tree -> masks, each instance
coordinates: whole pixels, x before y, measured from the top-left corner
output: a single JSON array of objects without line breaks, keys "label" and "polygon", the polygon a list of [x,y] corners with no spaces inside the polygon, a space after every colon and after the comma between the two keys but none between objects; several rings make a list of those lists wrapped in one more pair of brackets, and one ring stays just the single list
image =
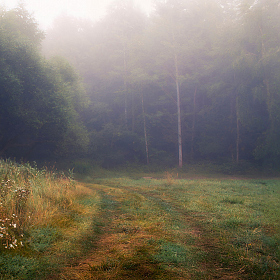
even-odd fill
[{"label": "tree", "polygon": [[[277,149],[272,148],[278,137],[275,129],[274,122],[277,118],[275,112],[272,108],[278,107],[277,102],[278,97],[277,88],[270,85],[277,85],[279,64],[279,8],[278,1],[237,1],[235,8],[238,12],[231,22],[234,27],[230,34],[234,34],[229,42],[227,49],[232,50],[231,55],[232,67],[227,69],[227,73],[232,77],[228,84],[231,88],[234,102],[236,118],[236,162],[240,160],[241,143],[246,144],[245,140],[248,139],[247,150],[263,159],[270,154],[277,154]],[[271,143],[268,139],[273,135],[277,136]]]},{"label": "tree", "polygon": [[[154,13],[145,18],[130,2],[117,2],[111,6],[107,16],[97,23],[86,25],[81,21],[73,18],[61,18],[48,36],[53,53],[64,55],[77,67],[86,85],[86,90],[91,102],[87,110],[74,109],[79,112],[78,120],[84,122],[91,135],[91,158],[99,158],[106,166],[131,161],[162,162],[174,164],[174,159],[178,154],[178,165],[182,167],[184,161],[203,159],[218,160],[232,160],[237,163],[243,160],[266,160],[273,157],[278,160],[280,135],[279,61],[279,3],[275,0],[260,1],[248,0],[221,1],[217,0],[196,1],[178,0],[159,1]],[[67,78],[69,73],[63,61],[58,62],[63,71],[58,70],[60,82]],[[71,95],[80,84],[74,79],[73,86],[64,82],[67,86],[62,91]],[[16,96],[21,85],[17,75],[10,79]]]},{"label": "tree", "polygon": [[[134,63],[135,60],[133,56],[134,46],[135,42],[138,40],[145,28],[145,17],[141,12],[137,10],[131,1],[116,1],[111,7],[106,17],[101,21],[101,29],[103,32],[103,39],[101,42],[103,51],[106,50],[108,60],[107,64],[109,67],[109,78],[111,78],[116,88],[115,93],[124,100],[124,124],[126,128],[133,131],[134,129],[135,116],[134,111],[134,99],[131,91],[129,78],[131,70],[136,67]],[[117,82],[121,80],[121,84]],[[130,117],[129,112],[131,112]]]},{"label": "tree", "polygon": [[161,57],[165,59],[160,62],[165,63],[165,67],[167,70],[169,75],[171,75],[174,80],[175,87],[176,93],[177,117],[177,125],[178,147],[178,162],[180,169],[183,164],[182,139],[181,109],[181,98],[180,85],[181,83],[180,78],[181,74],[179,70],[179,59],[181,59],[182,53],[182,49],[184,46],[182,43],[182,35],[184,32],[184,27],[182,23],[184,19],[184,4],[180,1],[168,1],[165,3],[160,4],[157,8],[158,17],[155,23],[156,27],[156,31],[153,35],[161,44],[163,51],[159,45],[157,50],[158,50]]},{"label": "tree", "polygon": [[[27,157],[35,150],[40,153],[45,150],[52,153],[57,152],[64,147],[65,137],[74,141],[76,146],[80,143],[87,143],[81,140],[81,136],[86,137],[86,133],[79,121],[78,113],[75,107],[78,97],[75,100],[76,93],[83,95],[82,90],[73,77],[68,77],[62,73],[63,67],[58,67],[45,61],[41,56],[39,52],[40,45],[38,39],[40,31],[35,28],[36,24],[23,8],[18,8],[7,12],[3,10],[0,20],[0,66],[1,75],[0,100],[1,107],[0,118],[0,153],[2,156]],[[68,144],[67,152],[71,151]],[[71,136],[68,132],[72,131]],[[72,151],[74,146],[71,145]]]},{"label": "tree", "polygon": [[208,78],[211,67],[211,63],[214,44],[219,32],[216,27],[221,23],[221,9],[217,3],[212,1],[194,2],[178,0],[161,1],[157,8],[157,13],[154,18],[154,22],[152,35],[159,44],[156,44],[157,52],[158,71],[160,72],[160,77],[164,79],[163,86],[165,91],[173,82],[173,90],[176,94],[177,135],[179,167],[182,167],[183,161],[183,144],[189,142],[191,158],[194,158],[194,148],[196,124],[196,118],[198,107],[198,95],[202,95],[206,90],[202,82]]}]

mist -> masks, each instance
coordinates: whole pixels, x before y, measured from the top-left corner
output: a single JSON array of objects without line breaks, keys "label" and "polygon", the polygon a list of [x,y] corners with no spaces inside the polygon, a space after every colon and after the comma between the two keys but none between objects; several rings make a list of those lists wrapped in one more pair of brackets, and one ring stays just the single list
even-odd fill
[{"label": "mist", "polygon": [[[234,166],[240,170],[254,165],[279,164],[279,111],[280,97],[279,92],[280,46],[280,8],[277,1],[254,1],[247,7],[244,1],[229,1],[221,6],[220,1],[170,1],[156,3],[131,1],[84,2],[75,10],[76,1],[53,3],[54,11],[46,18],[32,1],[26,1],[26,10],[33,6],[35,23],[51,22],[38,41],[38,53],[55,72],[57,86],[56,93],[64,92],[60,98],[68,106],[63,121],[52,121],[56,125],[66,123],[62,128],[57,127],[57,135],[53,140],[48,135],[48,123],[38,111],[38,124],[28,120],[38,141],[32,146],[28,136],[10,142],[11,148],[6,145],[16,135],[12,131],[9,138],[1,140],[2,155],[34,159],[49,157],[55,159],[62,157],[80,159],[108,168],[125,164],[157,164],[182,167],[187,164],[207,161]],[[21,144],[21,149],[13,150],[12,146]],[[38,38],[41,29],[32,31]],[[47,129],[40,135],[40,128]]]},{"label": "mist", "polygon": [[[39,25],[41,29],[46,30],[52,26],[54,20],[58,17],[62,15],[72,16],[76,18],[88,20],[93,21],[97,21],[106,15],[107,10],[117,1],[113,0],[79,0],[62,0],[58,1],[52,0],[22,0],[24,1],[16,0],[0,0],[0,6],[3,6],[8,9],[12,9],[17,7],[21,3],[34,18]],[[131,2],[144,12],[146,14],[150,13],[153,9],[153,0],[129,0],[126,2]]]}]

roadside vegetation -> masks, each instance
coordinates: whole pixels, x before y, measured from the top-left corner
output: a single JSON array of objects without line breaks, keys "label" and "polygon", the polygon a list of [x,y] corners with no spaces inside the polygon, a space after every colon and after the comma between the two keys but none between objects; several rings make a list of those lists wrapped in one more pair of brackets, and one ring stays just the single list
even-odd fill
[{"label": "roadside vegetation", "polygon": [[1,196],[0,217],[0,279],[157,279],[279,279],[280,275],[280,205],[280,185],[278,179],[251,179],[220,176],[204,178],[192,176],[174,171],[151,173],[134,172],[132,176],[118,172],[99,170],[99,174],[93,173],[80,178],[81,184],[73,180],[72,173],[60,173],[27,164],[18,164],[14,162],[1,160],[0,165]]}]

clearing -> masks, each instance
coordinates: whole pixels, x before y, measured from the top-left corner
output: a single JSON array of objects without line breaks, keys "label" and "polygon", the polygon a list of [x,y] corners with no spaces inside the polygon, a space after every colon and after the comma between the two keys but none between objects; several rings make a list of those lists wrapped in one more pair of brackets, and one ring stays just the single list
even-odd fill
[{"label": "clearing", "polygon": [[[94,179],[92,183],[87,183],[86,187],[92,190],[95,207],[87,233],[75,243],[77,249],[82,246],[86,248],[78,259],[69,262],[59,274],[53,276],[53,279],[203,279],[280,279],[279,265],[280,253],[280,225],[279,221],[280,211],[280,185],[278,180],[262,180],[252,179],[240,180],[235,178],[227,179],[178,179],[169,173],[163,179],[156,179],[151,177],[131,178],[125,177],[101,179]],[[89,205],[91,199],[88,197],[79,203]]]}]

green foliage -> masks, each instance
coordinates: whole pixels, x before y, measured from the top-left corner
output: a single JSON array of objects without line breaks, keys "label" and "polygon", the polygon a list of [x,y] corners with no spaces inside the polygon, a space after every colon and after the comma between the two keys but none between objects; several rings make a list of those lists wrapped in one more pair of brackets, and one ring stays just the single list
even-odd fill
[{"label": "green foliage", "polygon": [[75,160],[71,165],[75,174],[80,174],[87,175],[91,174],[94,168],[91,161],[87,160]]},{"label": "green foliage", "polygon": [[[221,5],[219,1],[200,1],[192,2],[184,0],[159,2],[155,7],[155,12],[148,17],[143,16],[131,3],[117,3],[100,22],[95,24],[65,16],[56,20],[54,27],[50,30],[44,43],[44,52],[48,55],[61,55],[70,60],[84,78],[88,95],[92,103],[84,113],[84,123],[90,134],[90,145],[89,156],[104,167],[111,167],[128,162],[145,162],[144,126],[145,127],[151,163],[158,164],[174,165],[177,154],[177,138],[176,77],[181,94],[184,161],[202,159],[236,161],[236,166],[229,164],[224,166],[225,173],[243,172],[243,160],[265,165],[269,163],[273,166],[279,164],[279,39],[279,5],[275,0],[253,2],[249,5],[242,1],[235,1]],[[64,65],[61,74],[65,79],[74,78],[65,64],[60,61]],[[178,74],[174,63],[174,54],[178,59]],[[18,86],[16,79],[12,79],[14,87]]]},{"label": "green foliage", "polygon": [[32,16],[21,6],[10,11],[1,10],[0,22],[0,156],[30,159],[36,158],[85,157],[94,159],[96,164],[106,167],[135,163],[145,163],[147,151],[152,164],[174,165],[177,157],[177,121],[176,88],[180,89],[180,101],[182,112],[183,149],[185,162],[197,160],[233,161],[220,167],[225,174],[242,173],[244,162],[253,162],[262,166],[279,167],[280,139],[279,108],[280,104],[279,7],[276,0],[258,1],[234,1],[221,5],[219,0],[190,2],[186,0],[175,1],[170,0],[157,3],[154,12],[148,17],[143,14],[129,1],[115,3],[100,22],[94,23],[67,16],[58,17],[43,43],[44,54],[51,59],[47,61],[40,55],[40,46],[43,36]]},{"label": "green foliage", "polygon": [[1,75],[0,80],[1,84],[0,91],[0,152],[0,156],[23,158],[40,157],[42,153],[45,158],[61,149],[65,154],[82,149],[86,150],[88,142],[87,133],[80,119],[79,114],[87,103],[82,85],[74,71],[65,61],[46,62],[40,54],[39,50],[42,34],[33,19],[24,8],[20,7],[9,11],[2,11],[0,19],[0,69]]}]

